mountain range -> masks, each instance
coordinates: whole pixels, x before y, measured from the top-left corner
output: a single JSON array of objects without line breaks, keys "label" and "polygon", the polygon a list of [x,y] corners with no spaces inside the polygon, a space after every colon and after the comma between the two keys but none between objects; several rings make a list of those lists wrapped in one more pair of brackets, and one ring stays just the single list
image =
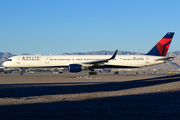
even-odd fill
[{"label": "mountain range", "polygon": [[[173,57],[175,56],[174,60],[170,62],[166,63],[153,66],[150,68],[180,68],[180,51],[173,51],[175,52],[171,52],[167,53],[168,58],[169,57]],[[115,52],[113,51],[107,51],[104,50],[100,51],[89,52],[83,53],[84,52],[71,53],[64,53],[61,55],[103,55],[108,54],[106,55],[111,55]],[[15,56],[14,54],[7,52],[6,53],[0,52],[0,66],[2,66],[2,63],[8,59],[10,57]],[[143,53],[134,52],[124,51],[119,51],[118,50],[117,55],[142,55]],[[25,53],[21,54],[24,55],[29,55],[31,54]]]},{"label": "mountain range", "polygon": [[12,54],[7,52],[5,53],[0,52],[0,66],[2,66],[2,63],[8,59],[10,57],[15,56]]}]

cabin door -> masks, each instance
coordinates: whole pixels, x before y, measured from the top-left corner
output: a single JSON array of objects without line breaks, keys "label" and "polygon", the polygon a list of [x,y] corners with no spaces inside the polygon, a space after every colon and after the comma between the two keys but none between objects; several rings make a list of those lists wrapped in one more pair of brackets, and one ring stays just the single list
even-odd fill
[{"label": "cabin door", "polygon": [[19,61],[21,61],[21,57],[19,57],[18,56],[17,61],[16,63],[18,64],[22,63]]},{"label": "cabin door", "polygon": [[145,58],[145,63],[149,63],[149,58]]},{"label": "cabin door", "polygon": [[50,62],[51,57],[47,57],[45,61],[46,64],[49,64]]}]

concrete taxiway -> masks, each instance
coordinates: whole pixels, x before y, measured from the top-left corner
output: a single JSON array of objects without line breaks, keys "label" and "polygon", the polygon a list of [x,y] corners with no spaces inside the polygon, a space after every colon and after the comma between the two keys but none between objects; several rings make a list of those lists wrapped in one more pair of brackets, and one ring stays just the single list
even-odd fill
[{"label": "concrete taxiway", "polygon": [[95,76],[90,76],[82,72],[83,73],[73,74],[69,73],[53,75],[51,72],[47,74],[43,73],[32,74],[28,73],[21,76],[17,74],[0,74],[0,119],[42,119],[111,119],[180,119],[180,74],[150,74],[146,75],[142,74],[127,74],[115,75],[111,73],[104,74],[106,73],[99,74]]}]

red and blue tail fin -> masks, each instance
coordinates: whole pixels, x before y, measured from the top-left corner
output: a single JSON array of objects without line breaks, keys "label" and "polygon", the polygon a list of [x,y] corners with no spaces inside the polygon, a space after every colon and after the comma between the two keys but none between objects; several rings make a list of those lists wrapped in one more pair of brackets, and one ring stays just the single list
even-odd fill
[{"label": "red and blue tail fin", "polygon": [[168,50],[172,40],[174,33],[175,32],[169,32],[154,46],[146,55],[161,56],[166,56]]}]

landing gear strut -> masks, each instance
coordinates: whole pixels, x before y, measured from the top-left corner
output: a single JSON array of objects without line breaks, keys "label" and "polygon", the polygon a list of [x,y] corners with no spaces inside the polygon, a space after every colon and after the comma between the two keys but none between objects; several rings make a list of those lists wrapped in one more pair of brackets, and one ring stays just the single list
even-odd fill
[{"label": "landing gear strut", "polygon": [[7,72],[7,68],[4,68],[4,74],[5,74],[9,73]]},{"label": "landing gear strut", "polygon": [[89,75],[97,75],[97,72],[94,71],[94,67],[90,67],[89,70],[90,70]]},{"label": "landing gear strut", "polygon": [[22,68],[21,67],[19,70],[21,77],[23,74]]}]

